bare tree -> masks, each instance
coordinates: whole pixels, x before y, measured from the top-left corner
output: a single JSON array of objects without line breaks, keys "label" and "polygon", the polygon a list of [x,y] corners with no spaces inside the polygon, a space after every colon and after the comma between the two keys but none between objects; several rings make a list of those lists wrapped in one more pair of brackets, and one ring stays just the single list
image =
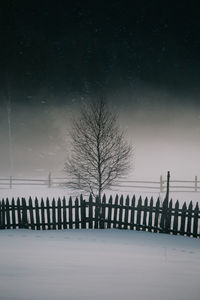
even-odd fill
[{"label": "bare tree", "polygon": [[125,140],[125,134],[121,132],[117,122],[117,115],[111,111],[109,111],[106,103],[102,96],[98,101],[90,103],[82,107],[80,118],[73,121],[73,125],[71,133],[72,145],[72,152],[71,156],[65,164],[65,170],[71,178],[67,185],[73,188],[80,189],[90,193],[94,196],[100,199],[103,191],[111,186],[118,177],[126,173],[130,166],[130,160],[132,151],[132,147]]}]

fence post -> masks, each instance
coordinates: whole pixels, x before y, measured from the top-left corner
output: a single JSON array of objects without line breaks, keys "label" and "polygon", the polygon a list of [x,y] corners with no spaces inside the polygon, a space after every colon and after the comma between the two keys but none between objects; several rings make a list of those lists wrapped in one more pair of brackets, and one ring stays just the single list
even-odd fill
[{"label": "fence post", "polygon": [[52,172],[49,172],[48,177],[48,187],[50,188],[52,184],[51,173]]},{"label": "fence post", "polygon": [[195,176],[195,192],[197,192],[197,176]]},{"label": "fence post", "polygon": [[168,220],[170,216],[169,211],[169,185],[170,177],[170,173],[168,170],[167,175],[167,189],[165,198],[163,202],[162,209],[162,213],[161,218],[160,225],[162,232],[168,233],[170,229],[171,228],[167,228],[169,227],[169,222]]},{"label": "fence post", "polygon": [[163,179],[161,174],[160,179],[160,193],[164,192],[163,191]]},{"label": "fence post", "polygon": [[167,204],[168,206],[169,200],[169,187],[170,177],[170,173],[168,170],[167,175],[167,190],[166,194]]}]

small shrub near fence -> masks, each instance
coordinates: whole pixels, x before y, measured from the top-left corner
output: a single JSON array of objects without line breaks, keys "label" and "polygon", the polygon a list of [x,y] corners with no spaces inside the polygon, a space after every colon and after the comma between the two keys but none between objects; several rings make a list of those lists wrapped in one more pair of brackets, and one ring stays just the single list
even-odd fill
[{"label": "small shrub near fence", "polygon": [[126,199],[116,196],[114,200],[112,196],[108,199],[104,196],[101,203],[90,196],[88,200],[84,200],[82,196],[72,201],[71,197],[67,201],[65,197],[62,199],[54,199],[50,202],[48,198],[44,201],[42,198],[39,203],[37,198],[33,201],[31,197],[27,202],[25,198],[9,201],[8,199],[0,201],[0,229],[7,229],[23,228],[37,230],[55,229],[102,228],[100,229],[112,228],[149,231],[150,232],[159,232],[184,235],[196,237],[200,238],[200,230],[199,225],[200,213],[198,203],[194,207],[192,201],[187,208],[186,203],[180,208],[178,200],[174,206],[172,200],[168,203],[167,199],[161,204],[159,198],[155,201],[147,198],[143,201],[141,196],[137,202],[135,196],[131,199],[127,196]]}]

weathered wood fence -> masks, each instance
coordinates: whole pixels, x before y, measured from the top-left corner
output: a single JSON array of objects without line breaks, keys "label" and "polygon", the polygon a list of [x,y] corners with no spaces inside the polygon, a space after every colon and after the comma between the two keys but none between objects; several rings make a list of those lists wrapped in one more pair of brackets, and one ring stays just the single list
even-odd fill
[{"label": "weathered wood fence", "polygon": [[87,202],[82,196],[72,201],[71,196],[67,202],[65,197],[62,199],[54,199],[50,202],[48,198],[44,201],[42,198],[39,203],[37,198],[33,201],[30,197],[27,203],[25,198],[10,201],[7,199],[0,201],[0,229],[8,229],[23,228],[36,230],[57,229],[99,228],[103,229],[108,228],[112,228],[138,230],[153,232],[158,232],[184,235],[196,237],[200,237],[200,228],[199,224],[200,214],[198,203],[193,207],[192,201],[187,208],[186,203],[180,208],[177,200],[174,207],[172,200],[168,203],[167,199],[161,204],[159,197],[155,204],[153,198],[144,200],[140,197],[137,203],[134,195],[131,201],[128,196],[124,199],[122,195],[119,199],[117,195],[114,200],[112,196],[107,200],[105,194],[101,203],[90,196]]},{"label": "weathered wood fence", "polygon": [[[53,177],[50,172],[46,178],[16,178],[12,176],[5,178],[0,178],[0,188],[10,188],[10,189],[18,187],[41,187],[56,188],[60,188],[67,187],[67,179],[60,177]],[[110,187],[110,191],[118,192],[124,189],[124,191],[128,191],[132,193],[136,191],[152,191],[160,193],[166,193],[167,185],[167,181],[160,175],[160,179],[156,181],[133,180],[125,179],[118,180]],[[193,180],[170,180],[170,192],[200,192],[200,179],[199,181],[196,175]]]}]

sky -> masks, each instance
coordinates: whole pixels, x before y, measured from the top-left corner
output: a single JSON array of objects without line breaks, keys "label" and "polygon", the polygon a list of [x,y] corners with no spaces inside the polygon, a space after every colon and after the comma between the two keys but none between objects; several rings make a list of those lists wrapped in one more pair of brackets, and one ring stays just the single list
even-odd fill
[{"label": "sky", "polygon": [[130,1],[126,0],[94,1],[44,1],[8,1],[0,2],[0,137],[1,141],[0,152],[0,178],[11,175],[18,176],[45,176],[49,171],[57,175],[64,175],[63,170],[65,160],[70,146],[68,136],[72,118],[78,114],[82,102],[103,94],[112,108],[119,113],[119,125],[127,131],[127,138],[133,145],[135,150],[131,178],[150,179],[165,175],[169,169],[177,179],[193,179],[195,175],[200,175],[199,157],[200,149],[200,25],[199,17],[200,10],[196,1]]}]

